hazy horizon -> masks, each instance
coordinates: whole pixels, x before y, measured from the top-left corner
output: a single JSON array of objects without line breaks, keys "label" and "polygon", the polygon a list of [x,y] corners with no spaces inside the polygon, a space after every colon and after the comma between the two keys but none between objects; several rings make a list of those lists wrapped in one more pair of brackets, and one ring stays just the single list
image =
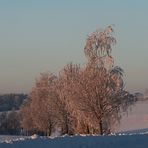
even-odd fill
[{"label": "hazy horizon", "polygon": [[12,1],[8,0],[0,1],[0,21],[1,19],[0,28],[0,66],[1,70],[0,79],[0,93],[22,92],[26,93],[30,92],[35,80],[41,72],[50,71],[56,74],[61,70],[63,66],[71,62],[78,63],[84,65],[86,61],[83,51],[87,35],[99,28],[103,28],[111,24],[114,24],[115,33],[114,34],[117,39],[117,45],[113,47],[112,53],[115,61],[115,65],[117,65],[124,69],[125,73],[126,88],[131,91],[144,91],[148,86],[148,65],[147,67],[148,60],[147,56],[148,52],[147,36],[148,32],[148,21],[146,17],[148,13],[148,0],[134,0],[128,1],[114,0],[110,1],[106,0],[95,0],[91,1],[87,0],[81,0],[70,1],[66,0],[60,1],[54,0],[45,0],[41,1],[37,0],[27,0],[23,1],[15,0]]}]

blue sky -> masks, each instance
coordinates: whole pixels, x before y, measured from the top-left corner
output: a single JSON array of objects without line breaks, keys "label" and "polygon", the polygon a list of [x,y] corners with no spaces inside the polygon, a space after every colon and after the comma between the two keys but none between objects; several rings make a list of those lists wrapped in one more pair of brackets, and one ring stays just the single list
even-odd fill
[{"label": "blue sky", "polygon": [[148,13],[148,0],[70,0],[26,0],[22,1],[18,0],[1,0],[0,3],[0,75],[0,93],[17,92],[29,92],[34,84],[36,76],[37,78],[41,72],[50,71],[56,73],[65,65],[70,62],[79,63],[83,65],[86,61],[83,51],[87,34],[92,32],[99,28],[103,28],[111,24],[114,24],[115,35],[117,39],[117,44],[113,49],[112,53],[115,59],[115,65],[121,66],[124,70],[126,75],[125,79],[127,88],[131,91],[144,91],[145,88],[148,88],[148,46],[147,42],[148,28],[148,21],[147,17]]}]

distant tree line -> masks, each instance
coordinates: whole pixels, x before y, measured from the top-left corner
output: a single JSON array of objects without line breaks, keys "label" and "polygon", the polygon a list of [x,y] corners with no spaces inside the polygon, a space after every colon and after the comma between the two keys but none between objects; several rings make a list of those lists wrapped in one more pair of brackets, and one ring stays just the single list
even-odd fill
[{"label": "distant tree line", "polygon": [[21,106],[27,97],[27,94],[4,94],[2,95],[1,93],[0,98],[0,134],[2,134],[17,135],[21,134],[21,126],[20,122],[21,124],[20,112],[19,110]]},{"label": "distant tree line", "polygon": [[11,135],[20,135],[21,133],[21,127],[20,120],[20,116],[19,112],[18,112],[14,110],[7,112],[1,112],[0,115],[0,134]]},{"label": "distant tree line", "polygon": [[121,116],[121,112],[126,112],[130,106],[136,102],[135,96],[126,91],[123,76],[123,71],[119,66],[114,66],[113,62],[113,58],[111,56],[111,47],[116,41],[112,34],[113,29],[110,25],[109,27],[102,31],[97,31],[93,33],[88,37],[84,51],[88,61],[85,66],[81,67],[80,65],[74,64],[68,64],[60,71],[58,76],[51,73],[42,73],[39,79],[37,79],[35,85],[32,90],[27,99],[21,108],[21,125],[26,133],[43,133],[46,135],[51,135],[52,133],[59,132],[61,135],[66,134],[70,135],[79,134],[108,134],[114,130],[114,126],[120,122]]},{"label": "distant tree line", "polygon": [[18,110],[19,109],[21,105],[27,97],[27,95],[25,94],[1,94],[0,97],[0,112],[4,111],[8,111],[13,109]]}]

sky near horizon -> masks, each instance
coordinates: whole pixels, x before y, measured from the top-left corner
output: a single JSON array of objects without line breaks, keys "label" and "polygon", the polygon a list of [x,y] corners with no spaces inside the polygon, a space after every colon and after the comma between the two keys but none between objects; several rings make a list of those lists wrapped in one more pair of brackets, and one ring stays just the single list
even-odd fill
[{"label": "sky near horizon", "polygon": [[70,0],[26,0],[22,1],[18,0],[1,0],[0,3],[0,93],[8,93],[15,92],[19,93],[23,92],[26,93],[30,92],[36,77],[38,77],[41,72],[49,71],[56,73],[61,70],[63,66],[71,62],[84,65],[86,61],[83,51],[87,35],[99,28],[103,28],[114,23],[114,28],[115,32],[114,35],[117,39],[117,44],[113,48],[112,53],[114,57],[115,64],[123,68],[125,72],[125,78],[127,89],[131,91],[144,91],[148,86],[148,21],[147,17],[148,13],[148,0]]}]

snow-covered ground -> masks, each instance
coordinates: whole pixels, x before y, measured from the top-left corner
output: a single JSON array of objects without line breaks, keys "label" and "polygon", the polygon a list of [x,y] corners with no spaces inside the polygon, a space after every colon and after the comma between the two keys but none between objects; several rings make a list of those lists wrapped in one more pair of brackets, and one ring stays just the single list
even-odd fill
[{"label": "snow-covered ground", "polygon": [[124,133],[120,134],[107,136],[70,136],[72,137],[67,136],[54,138],[40,137],[34,135],[30,137],[26,137],[20,136],[21,137],[9,136],[0,136],[0,148],[45,148],[147,148],[148,146],[148,134],[144,133],[132,134],[125,134]]}]

